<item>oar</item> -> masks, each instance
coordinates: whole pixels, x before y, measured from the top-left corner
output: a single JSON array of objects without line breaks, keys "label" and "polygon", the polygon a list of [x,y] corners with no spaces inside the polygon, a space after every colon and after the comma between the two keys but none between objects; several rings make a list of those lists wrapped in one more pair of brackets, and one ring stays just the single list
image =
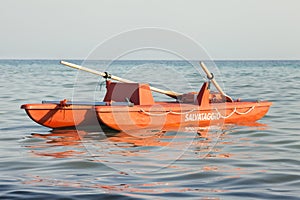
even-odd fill
[{"label": "oar", "polygon": [[[110,79],[125,83],[135,83],[135,82],[125,79],[112,75],[109,74],[105,72],[101,72],[91,69],[75,64],[64,61],[60,61],[60,63],[66,66],[73,68],[91,73],[97,75],[101,76],[105,78],[110,78]],[[176,99],[180,98],[182,95],[183,94],[172,91],[168,91],[157,88],[150,86],[150,88],[151,90],[159,93],[164,94]]]},{"label": "oar", "polygon": [[219,85],[214,78],[213,74],[211,73],[210,72],[203,62],[200,62],[200,65],[204,71],[207,75],[207,78],[214,84],[216,88],[220,93],[223,96],[230,101],[233,102],[232,98],[229,96],[225,94],[225,93]]}]

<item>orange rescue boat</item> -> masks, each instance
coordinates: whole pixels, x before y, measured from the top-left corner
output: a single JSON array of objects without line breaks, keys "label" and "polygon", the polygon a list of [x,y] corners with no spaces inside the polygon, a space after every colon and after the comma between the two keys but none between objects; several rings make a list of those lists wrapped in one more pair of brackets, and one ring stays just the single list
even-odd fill
[{"label": "orange rescue boat", "polygon": [[[267,101],[247,101],[233,100],[223,92],[203,63],[200,64],[208,76],[209,81],[204,83],[199,92],[194,92],[185,94],[181,94],[171,91],[166,91],[154,88],[145,83],[137,83],[113,76],[106,73],[102,73],[70,63],[62,62],[62,64],[78,69],[100,75],[107,79],[114,79],[123,82],[114,82],[107,80],[106,85],[107,91],[105,96],[103,102],[69,102],[66,100],[55,102],[44,102],[41,104],[26,104],[21,106],[26,112],[32,120],[44,126],[56,129],[62,128],[77,127],[103,126],[120,131],[143,129],[177,130],[186,127],[205,127],[213,125],[234,124],[242,124],[256,121],[264,117],[272,103]],[[176,99],[170,102],[155,102],[153,98],[151,90],[163,93]],[[220,92],[211,92],[209,88],[212,82]]]}]

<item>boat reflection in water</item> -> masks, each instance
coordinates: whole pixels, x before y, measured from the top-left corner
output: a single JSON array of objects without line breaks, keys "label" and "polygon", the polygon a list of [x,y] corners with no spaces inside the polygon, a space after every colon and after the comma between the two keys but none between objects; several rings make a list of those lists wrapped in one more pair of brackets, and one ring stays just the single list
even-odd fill
[{"label": "boat reflection in water", "polygon": [[38,156],[48,156],[57,158],[61,158],[72,157],[80,154],[84,154],[85,152],[82,143],[81,138],[88,133],[85,131],[79,131],[72,129],[69,130],[54,130],[49,133],[32,133],[31,136],[32,138],[41,139],[33,142],[29,145],[27,143],[26,147],[29,148],[32,153]]},{"label": "boat reflection in water", "polygon": [[[142,130],[133,132],[95,131],[68,129],[53,130],[48,133],[32,133],[30,137],[37,139],[26,145],[30,152],[38,156],[48,156],[58,158],[77,157],[91,159],[95,161],[108,163],[112,157],[119,160],[119,162],[131,160],[130,157],[134,157],[134,160],[138,159],[140,161],[152,159],[164,161],[173,158],[172,163],[185,153],[196,155],[197,158],[211,157],[213,151],[214,157],[222,157],[231,153],[226,153],[216,149],[223,145],[227,145],[232,143],[227,141],[230,136],[226,133],[234,132],[235,125],[226,125],[221,128],[208,127],[204,128],[186,127],[181,132],[152,130]],[[267,126],[256,122],[249,124],[244,124],[247,128],[263,129]]]}]

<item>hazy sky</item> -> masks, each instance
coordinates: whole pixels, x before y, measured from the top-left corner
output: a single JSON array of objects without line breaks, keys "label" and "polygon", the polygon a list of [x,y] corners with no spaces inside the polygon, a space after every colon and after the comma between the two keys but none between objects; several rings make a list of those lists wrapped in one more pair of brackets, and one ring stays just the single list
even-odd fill
[{"label": "hazy sky", "polygon": [[204,47],[213,59],[300,59],[300,0],[169,0],[58,0],[0,0],[0,58],[10,59],[31,58],[41,59],[45,58],[52,59],[83,59],[100,43],[118,33],[138,28],[149,27],[167,28],[179,32],[192,38]]}]

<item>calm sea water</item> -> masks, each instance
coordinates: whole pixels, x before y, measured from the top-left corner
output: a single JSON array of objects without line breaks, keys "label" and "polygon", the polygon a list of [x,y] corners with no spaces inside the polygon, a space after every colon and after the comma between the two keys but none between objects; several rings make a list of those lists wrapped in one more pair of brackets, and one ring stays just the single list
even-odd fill
[{"label": "calm sea water", "polygon": [[[12,60],[1,60],[0,65],[1,74],[0,85],[1,98],[0,111],[1,130],[0,139],[0,198],[7,199],[56,199],[60,198],[81,199],[165,199],[176,198],[207,199],[299,199],[300,177],[300,93],[300,61],[216,61],[219,70],[212,68],[217,80],[221,82],[227,93],[236,98],[272,100],[273,105],[267,115],[255,126],[229,126],[221,130],[215,127],[210,129],[206,139],[192,132],[140,133],[133,135],[122,133],[106,133],[95,130],[72,130],[52,131],[31,121],[19,105],[27,103],[38,103],[44,100],[60,100],[64,98],[78,100],[98,100],[102,98],[105,87],[101,78],[65,67],[54,61],[28,60],[24,61]],[[116,75],[137,81],[150,82],[157,87],[183,92],[199,90],[205,76],[198,73],[199,67],[194,68],[188,62],[170,61],[120,61],[112,63],[101,61],[85,63],[89,67],[102,71],[106,70]],[[156,99],[164,100],[168,98],[155,94]]]}]

